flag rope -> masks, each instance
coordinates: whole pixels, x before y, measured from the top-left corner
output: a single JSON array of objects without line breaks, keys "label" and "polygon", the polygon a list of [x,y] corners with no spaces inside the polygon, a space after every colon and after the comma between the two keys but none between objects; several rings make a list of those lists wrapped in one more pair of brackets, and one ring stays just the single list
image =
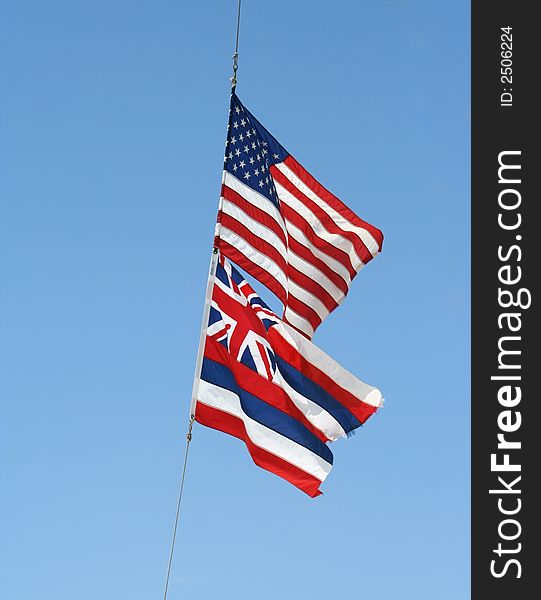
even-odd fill
[{"label": "flag rope", "polygon": [[[200,336],[190,408],[190,417],[188,429],[186,436],[186,445],[176,511],[164,590],[163,600],[167,600],[169,584],[179,518],[183,492],[190,444],[192,437],[192,430],[195,419],[195,413],[205,341],[215,276],[218,259],[218,249],[215,243],[212,251],[207,284]],[[233,75],[230,79],[232,87],[232,94],[234,93],[237,82],[238,58],[238,51],[240,27],[241,0],[237,2],[237,18],[235,40],[235,49],[233,57]],[[220,223],[218,221],[214,239],[219,238]],[[220,197],[219,210],[221,210],[222,199]]]},{"label": "flag rope", "polygon": [[167,596],[174,551],[184,485],[190,443],[192,439],[192,430],[195,419],[195,410],[197,399],[205,340],[208,321],[217,262],[218,262],[218,251],[215,246],[212,252],[206,291],[202,322],[194,379],[190,409],[190,417],[188,430],[186,436],[186,444],[179,493],[178,498],[168,565],[163,600],[167,600]]},{"label": "flag rope", "polygon": [[167,596],[174,551],[182,498],[190,443],[192,439],[192,430],[195,419],[195,411],[199,386],[203,353],[205,344],[207,325],[209,318],[212,294],[218,258],[218,250],[215,246],[212,251],[205,300],[197,358],[196,363],[190,410],[190,417],[188,429],[186,436],[186,445],[183,464],[175,518],[167,572],[165,584],[163,600],[167,600]]},{"label": "flag rope", "polygon": [[188,431],[186,435],[186,447],[184,457],[181,479],[176,511],[172,540],[169,558],[163,599],[167,600],[167,596],[170,576],[173,557],[178,523],[183,492],[186,471],[189,449],[190,444],[192,437],[192,429],[195,416],[192,414],[190,417]]},{"label": "flag rope", "polygon": [[230,79],[231,81],[232,89],[234,92],[237,82],[238,58],[238,51],[239,37],[240,27],[241,5],[241,0],[238,0],[237,11],[237,20],[235,42],[235,51],[233,57],[233,75]]}]

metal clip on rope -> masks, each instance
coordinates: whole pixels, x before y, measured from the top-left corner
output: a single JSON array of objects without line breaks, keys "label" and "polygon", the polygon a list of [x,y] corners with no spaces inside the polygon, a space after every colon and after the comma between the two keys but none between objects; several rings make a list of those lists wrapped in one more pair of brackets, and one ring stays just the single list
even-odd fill
[{"label": "metal clip on rope", "polygon": [[233,57],[233,75],[230,79],[233,91],[234,91],[237,83],[238,57],[239,34],[240,30],[241,1],[242,0],[238,0],[237,11],[236,36],[235,34],[235,51]]},{"label": "metal clip on rope", "polygon": [[194,414],[191,414],[190,419],[188,431],[186,435],[186,438],[188,443],[191,441],[192,437],[192,429],[195,416]]},{"label": "metal clip on rope", "polygon": [[233,75],[230,79],[233,88],[235,88],[237,81],[238,60],[238,52],[235,52],[232,58],[233,58]]}]

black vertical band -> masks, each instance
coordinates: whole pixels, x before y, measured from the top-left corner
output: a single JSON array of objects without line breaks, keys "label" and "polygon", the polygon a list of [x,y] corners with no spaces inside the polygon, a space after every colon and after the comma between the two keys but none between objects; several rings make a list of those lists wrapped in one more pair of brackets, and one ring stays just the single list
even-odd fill
[{"label": "black vertical band", "polygon": [[537,418],[541,397],[536,383],[541,367],[541,347],[539,333],[533,322],[539,301],[538,288],[541,232],[534,216],[541,199],[538,180],[541,176],[539,153],[539,90],[539,27],[533,17],[533,3],[473,0],[472,11],[472,596],[474,600],[516,600],[537,597],[538,579],[541,575],[539,564],[539,513],[541,505],[538,489],[541,470],[541,424]]}]

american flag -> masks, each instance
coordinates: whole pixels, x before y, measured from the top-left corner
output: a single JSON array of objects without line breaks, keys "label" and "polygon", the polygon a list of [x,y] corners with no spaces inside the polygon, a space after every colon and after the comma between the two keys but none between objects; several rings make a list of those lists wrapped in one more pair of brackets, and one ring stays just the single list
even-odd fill
[{"label": "american flag", "polygon": [[383,236],[381,231],[360,218],[305,170],[241,103],[237,96],[232,94],[221,196],[215,243],[221,252],[270,289],[284,304],[283,320],[310,339],[324,318],[344,300],[352,280],[362,267],[381,251]]}]

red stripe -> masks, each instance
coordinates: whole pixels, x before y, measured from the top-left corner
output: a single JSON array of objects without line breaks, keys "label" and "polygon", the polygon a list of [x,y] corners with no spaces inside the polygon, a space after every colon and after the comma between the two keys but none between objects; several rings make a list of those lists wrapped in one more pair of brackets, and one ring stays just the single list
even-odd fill
[{"label": "red stripe", "polygon": [[276,328],[271,327],[268,332],[269,339],[273,348],[279,356],[307,377],[316,383],[328,392],[334,398],[343,405],[363,423],[373,414],[376,412],[377,408],[364,402],[353,394],[342,387],[318,368],[311,363],[293,346],[280,335]]},{"label": "red stripe", "polygon": [[224,184],[222,187],[222,197],[240,208],[252,218],[271,230],[280,238],[285,246],[287,246],[287,242],[284,230],[284,224],[279,222],[267,213],[246,200],[237,192]]},{"label": "red stripe", "polygon": [[287,263],[285,259],[279,251],[273,246],[248,229],[244,224],[228,214],[222,211],[220,221],[222,225],[241,237],[260,252],[270,258],[281,268],[288,278],[290,278],[301,287],[311,293],[325,305],[329,312],[335,309],[338,305],[331,295],[316,281],[310,278],[303,273]]},{"label": "red stripe", "polygon": [[310,249],[297,241],[292,237],[290,235],[288,240],[289,246],[289,250],[309,263],[319,270],[341,290],[346,296],[349,290],[348,283],[335,271],[326,263],[315,255]]},{"label": "red stripe", "polygon": [[305,290],[309,292],[323,303],[329,312],[335,309],[338,305],[338,304],[322,285],[316,280],[309,277],[294,267],[290,264],[288,264],[288,269],[287,274],[289,279],[296,283]]},{"label": "red stripe", "polygon": [[376,242],[381,252],[384,237],[382,231],[362,219],[338,198],[317,181],[300,163],[290,155],[286,158],[284,162],[288,167],[292,171],[320,198],[352,224],[365,229],[369,232]]},{"label": "red stripe", "polygon": [[255,464],[264,469],[286,480],[310,496],[315,497],[321,494],[319,488],[321,481],[279,457],[255,445],[248,436],[245,426],[242,420],[235,416],[198,402],[196,406],[196,420],[201,424],[234,436],[244,442]]},{"label": "red stripe", "polygon": [[329,233],[337,234],[349,241],[355,249],[357,254],[365,264],[370,261],[373,257],[371,253],[358,235],[352,232],[342,230],[331,217],[312,200],[304,194],[282,173],[277,168],[273,166],[272,177],[315,215]]},{"label": "red stripe", "polygon": [[277,384],[267,379],[243,364],[233,359],[225,347],[211,338],[207,337],[204,356],[225,366],[233,372],[236,382],[239,387],[286,414],[290,415],[298,421],[315,436],[323,442],[327,442],[329,438],[312,424],[307,419],[282,388]]},{"label": "red stripe", "polygon": [[312,336],[300,329],[292,323],[284,316],[282,320],[304,337],[309,340],[311,340]]},{"label": "red stripe", "polygon": [[283,227],[279,222],[264,211],[256,207],[244,198],[237,192],[224,184],[222,187],[222,195],[224,198],[237,206],[245,212],[252,218],[275,233],[281,240],[285,246],[289,246],[296,254],[315,266],[327,276],[338,287],[347,295],[348,285],[335,271],[324,262],[313,254],[309,249],[292,238],[287,241]]},{"label": "red stripe", "polygon": [[322,320],[319,316],[313,309],[294,296],[290,295],[288,297],[287,304],[292,310],[300,316],[307,320],[315,331],[320,324],[321,324]]},{"label": "red stripe", "polygon": [[214,242],[220,250],[222,254],[238,265],[238,266],[257,279],[279,298],[285,306],[288,293],[280,282],[267,271],[258,265],[254,263],[232,245],[222,239],[217,238]]},{"label": "red stripe", "polygon": [[[234,262],[269,288],[283,302],[284,306],[288,306],[298,314],[309,322],[314,330],[318,327],[322,320],[314,309],[291,294],[287,296],[285,291],[278,281],[271,274],[248,259],[239,251],[233,246],[221,239],[220,238],[219,243],[220,250],[222,254]],[[225,225],[224,219],[227,215],[221,213],[222,223]]]},{"label": "red stripe", "polygon": [[220,221],[222,225],[243,239],[255,249],[262,254],[273,260],[286,275],[287,272],[287,262],[285,257],[271,244],[261,238],[248,229],[245,225],[233,217],[222,211]]},{"label": "red stripe", "polygon": [[307,220],[293,209],[283,202],[281,202],[281,211],[286,221],[286,229],[288,221],[299,228],[312,244],[321,251],[338,261],[347,269],[352,279],[358,273],[353,267],[349,256],[346,252],[336,247],[327,240],[317,235]]}]

